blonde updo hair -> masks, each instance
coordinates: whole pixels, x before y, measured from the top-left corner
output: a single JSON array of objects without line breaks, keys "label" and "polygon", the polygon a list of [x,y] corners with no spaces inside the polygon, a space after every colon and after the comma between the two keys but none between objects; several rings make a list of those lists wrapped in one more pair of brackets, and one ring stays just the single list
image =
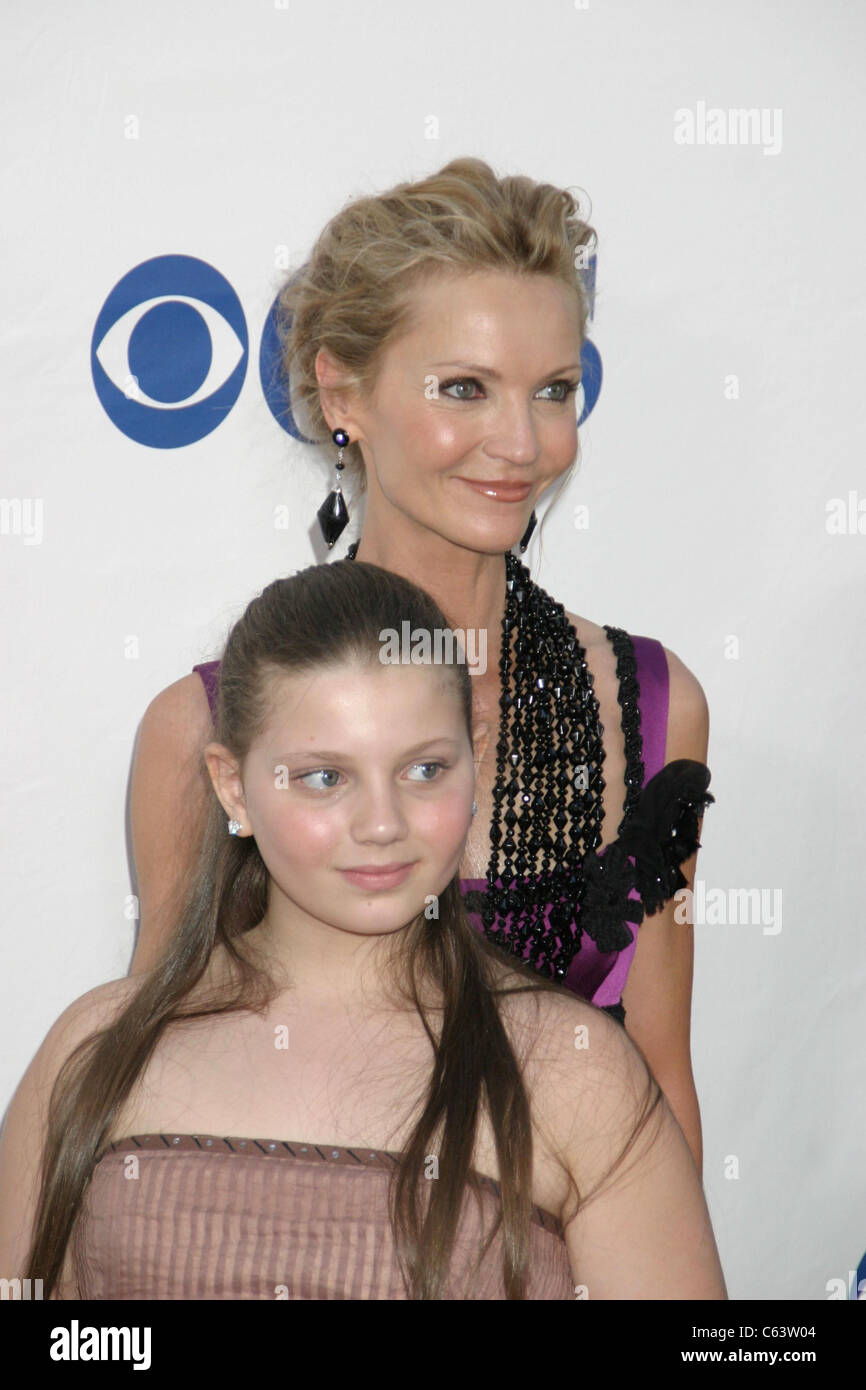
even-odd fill
[{"label": "blonde updo hair", "polygon": [[[302,431],[316,443],[330,442],[331,431],[321,408],[315,362],[319,350],[325,348],[365,397],[372,391],[383,353],[402,329],[408,332],[413,291],[427,276],[488,270],[553,276],[575,292],[580,341],[584,342],[589,308],[582,271],[597,239],[595,230],[578,216],[577,205],[569,190],[521,176],[498,178],[491,167],[479,158],[461,157],[420,181],[399,183],[386,193],[351,200],[322,230],[306,263],[293,275],[279,296],[277,315],[283,373],[289,384],[291,410]],[[352,442],[343,453],[346,471],[362,493],[367,485],[359,444]]]}]

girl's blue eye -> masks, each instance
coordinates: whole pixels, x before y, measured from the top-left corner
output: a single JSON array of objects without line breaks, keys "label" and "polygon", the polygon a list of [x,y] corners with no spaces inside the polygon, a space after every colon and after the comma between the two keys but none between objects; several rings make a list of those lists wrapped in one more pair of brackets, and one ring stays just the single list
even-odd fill
[{"label": "girl's blue eye", "polygon": [[[296,779],[306,786],[311,790],[327,790],[334,789],[339,783],[340,774],[337,770],[324,768],[315,770],[305,774],[300,774]],[[432,769],[440,769],[444,770],[447,764],[435,761],[413,764],[411,768]],[[423,775],[419,777],[409,779],[425,782],[431,782],[436,779],[436,773],[432,776]],[[317,785],[311,782],[313,778],[333,779]]]},{"label": "girl's blue eye", "polygon": [[[547,391],[557,387],[563,388],[560,395],[547,398],[557,403],[563,403],[578,389],[579,381],[569,381],[562,379],[540,389]],[[454,387],[471,386],[481,389],[481,383],[475,378],[457,378],[439,385],[440,395],[449,391]],[[463,400],[475,400],[476,396],[460,394],[449,398]]]},{"label": "girl's blue eye", "polygon": [[[308,779],[318,777],[326,777],[330,776],[339,779],[339,773],[333,769],[320,769],[301,776],[297,779],[308,786]],[[311,790],[331,789],[338,783],[332,782],[324,786],[315,787],[311,786]]]},{"label": "girl's blue eye", "polygon": [[[444,769],[446,765],[439,762],[427,762],[411,765],[414,767],[425,768]],[[436,780],[435,776],[433,777],[423,777],[419,779],[413,779],[411,780],[431,781]]]}]

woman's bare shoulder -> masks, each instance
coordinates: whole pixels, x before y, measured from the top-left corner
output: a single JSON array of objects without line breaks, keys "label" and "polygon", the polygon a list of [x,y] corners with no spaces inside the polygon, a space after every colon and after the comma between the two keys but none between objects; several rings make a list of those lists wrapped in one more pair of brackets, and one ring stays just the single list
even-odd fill
[{"label": "woman's bare shoulder", "polygon": [[570,611],[566,611],[566,616],[574,628],[583,647],[588,652],[609,646],[609,640],[603,626]]},{"label": "woman's bare shoulder", "polygon": [[588,665],[593,677],[597,695],[607,700],[614,700],[618,689],[616,655],[610,639],[602,626],[578,615],[568,612],[567,616],[573,627],[586,656]]},{"label": "woman's bare shoulder", "polygon": [[173,920],[174,902],[194,864],[194,853],[199,843],[211,789],[211,785],[202,751],[215,738],[204,684],[198,674],[192,671],[160,691],[149,703],[139,726],[134,755],[130,791],[131,830],[141,917],[139,939],[131,969],[136,973],[153,965],[159,957]]},{"label": "woman's bare shoulder", "polygon": [[664,648],[669,677],[668,729],[666,753],[666,762],[679,758],[693,758],[700,761],[705,761],[708,749],[709,731],[709,709],[706,694],[699,680],[684,662],[671,650]]},{"label": "woman's bare shoulder", "polygon": [[[666,762],[682,756],[702,759],[706,756],[709,726],[709,710],[705,692],[698,678],[674,651],[662,645],[668,672],[668,721],[669,737],[673,750],[666,753]],[[613,686],[616,661],[612,645],[603,627],[569,611],[567,615],[589,659],[589,664],[595,675]]]},{"label": "woman's bare shoulder", "polygon": [[140,737],[158,732],[164,737],[181,738],[207,736],[212,730],[212,717],[203,681],[197,672],[190,672],[165,687],[151,699],[142,718]]},{"label": "woman's bare shoulder", "polygon": [[202,680],[197,673],[192,672],[171,683],[152,698],[145,711],[138,729],[135,751],[132,790],[134,818],[141,789],[149,797],[155,792],[158,798],[159,788],[150,786],[154,775],[160,781],[166,778],[172,783],[189,778],[190,771],[202,771],[201,754],[203,748],[213,737],[213,724],[208,700]]}]

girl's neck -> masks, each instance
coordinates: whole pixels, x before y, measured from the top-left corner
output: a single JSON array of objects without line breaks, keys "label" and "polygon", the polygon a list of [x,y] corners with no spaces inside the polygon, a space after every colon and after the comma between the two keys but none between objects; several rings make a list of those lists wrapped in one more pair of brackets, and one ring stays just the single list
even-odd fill
[{"label": "girl's neck", "polygon": [[[274,983],[275,1000],[284,1001],[295,1015],[306,1011],[319,1014],[370,1016],[383,1012],[403,1011],[405,1007],[394,995],[388,960],[388,941],[382,937],[354,938],[320,924],[309,930],[292,930],[286,923],[270,922],[267,917],[243,937],[239,947],[247,959]],[[212,960],[215,982],[226,983],[230,976],[231,964],[224,952],[218,960],[216,951]]]}]

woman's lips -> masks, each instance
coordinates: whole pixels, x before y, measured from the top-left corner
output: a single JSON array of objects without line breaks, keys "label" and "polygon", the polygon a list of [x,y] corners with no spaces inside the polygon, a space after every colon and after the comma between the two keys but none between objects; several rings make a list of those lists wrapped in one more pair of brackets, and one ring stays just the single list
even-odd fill
[{"label": "woman's lips", "polygon": [[364,889],[385,889],[399,885],[406,879],[414,867],[414,863],[410,863],[389,871],[377,870],[364,870],[344,869],[340,871],[349,881]]},{"label": "woman's lips", "polygon": [[480,481],[458,478],[476,491],[495,500],[508,503],[519,502],[525,500],[531,489],[532,484],[528,482],[519,484],[499,482],[495,480]]}]

